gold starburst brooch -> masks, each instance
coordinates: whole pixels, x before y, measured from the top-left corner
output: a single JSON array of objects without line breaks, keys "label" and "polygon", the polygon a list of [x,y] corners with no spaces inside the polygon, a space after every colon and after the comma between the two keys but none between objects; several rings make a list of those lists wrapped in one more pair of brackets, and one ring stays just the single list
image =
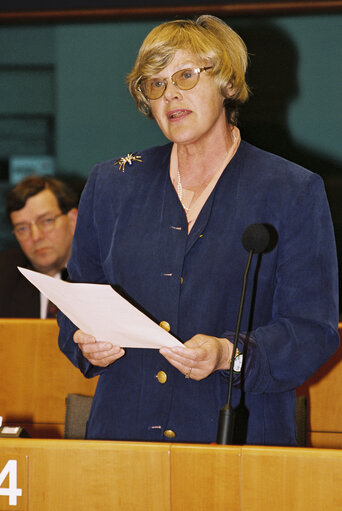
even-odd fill
[{"label": "gold starburst brooch", "polygon": [[141,156],[136,156],[136,153],[132,154],[133,153],[130,153],[126,155],[126,156],[119,159],[113,164],[115,165],[119,165],[119,170],[123,172],[125,172],[125,166],[127,163],[131,166],[134,161],[141,162],[142,162]]}]

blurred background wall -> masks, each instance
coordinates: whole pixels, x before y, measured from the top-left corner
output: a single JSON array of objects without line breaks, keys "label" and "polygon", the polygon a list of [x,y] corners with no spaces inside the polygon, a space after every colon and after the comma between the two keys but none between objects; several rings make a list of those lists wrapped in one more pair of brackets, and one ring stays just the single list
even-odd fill
[{"label": "blurred background wall", "polygon": [[[151,28],[165,19],[145,19],[126,21],[0,25],[0,249],[14,243],[5,218],[4,208],[5,194],[17,174],[13,170],[17,156],[23,156],[27,161],[23,173],[33,171],[35,163],[29,161],[33,156],[41,160],[41,168],[78,182],[82,186],[94,163],[140,150],[146,147],[167,142],[153,121],[145,119],[137,110],[125,86],[125,77],[131,68],[142,40]],[[320,174],[325,182],[333,217],[340,260],[342,251],[342,127],[341,102],[342,64],[342,13],[299,15],[287,16],[248,16],[225,19],[245,40],[250,54],[249,82],[253,94],[241,112],[240,127],[245,139],[263,148],[284,156]],[[53,166],[49,168],[44,156],[52,157]]]}]

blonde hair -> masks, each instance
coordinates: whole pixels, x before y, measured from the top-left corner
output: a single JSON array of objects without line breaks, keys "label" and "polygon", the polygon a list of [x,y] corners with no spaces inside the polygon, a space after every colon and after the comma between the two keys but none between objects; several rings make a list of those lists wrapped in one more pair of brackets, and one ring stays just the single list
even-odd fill
[{"label": "blonde hair", "polygon": [[243,41],[237,33],[219,18],[211,15],[203,15],[193,20],[177,20],[164,23],[154,28],[143,41],[133,68],[127,77],[127,84],[130,92],[139,110],[149,118],[153,118],[150,102],[143,94],[139,87],[141,80],[157,73],[170,64],[177,50],[186,50],[200,60],[211,65],[212,69],[208,71],[214,78],[220,92],[225,99],[225,105],[228,121],[236,125],[238,106],[248,99],[248,87],[245,80],[248,58],[247,50]]}]

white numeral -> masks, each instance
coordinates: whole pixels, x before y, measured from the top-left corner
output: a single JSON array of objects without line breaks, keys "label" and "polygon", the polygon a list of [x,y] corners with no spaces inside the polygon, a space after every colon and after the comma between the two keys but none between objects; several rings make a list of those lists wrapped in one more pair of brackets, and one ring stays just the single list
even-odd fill
[{"label": "white numeral", "polygon": [[[22,489],[17,488],[17,460],[9,460],[5,466],[0,473],[0,495],[7,496],[9,497],[9,505],[17,506],[17,497],[22,495]],[[2,484],[4,481],[7,475],[9,475],[9,484],[8,488],[1,488]]]}]

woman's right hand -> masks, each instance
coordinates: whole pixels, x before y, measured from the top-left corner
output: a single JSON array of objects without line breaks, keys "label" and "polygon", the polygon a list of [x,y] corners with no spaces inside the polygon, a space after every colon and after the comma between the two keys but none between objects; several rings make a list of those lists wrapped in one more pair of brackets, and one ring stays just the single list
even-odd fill
[{"label": "woman's right hand", "polygon": [[77,330],[74,334],[73,338],[74,342],[78,345],[83,355],[93,366],[106,367],[120,358],[126,353],[120,346],[116,346],[109,342],[96,341],[95,337],[80,330]]}]

